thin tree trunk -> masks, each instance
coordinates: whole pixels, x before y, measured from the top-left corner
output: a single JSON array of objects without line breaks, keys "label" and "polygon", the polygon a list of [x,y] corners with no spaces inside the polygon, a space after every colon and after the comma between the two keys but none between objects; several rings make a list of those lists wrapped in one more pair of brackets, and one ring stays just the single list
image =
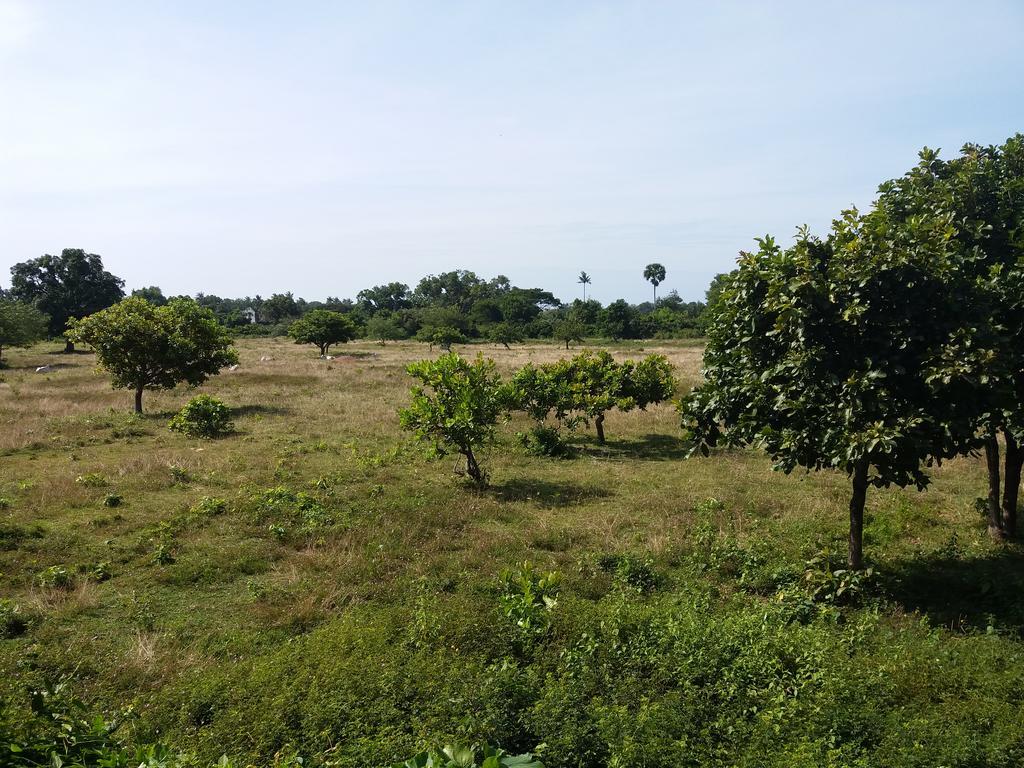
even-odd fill
[{"label": "thin tree trunk", "polygon": [[1005,467],[1002,512],[1002,531],[1009,538],[1015,538],[1017,534],[1017,514],[1018,496],[1021,482],[1022,470],[1024,466],[1024,449],[1010,433],[1005,431]]},{"label": "thin tree trunk", "polygon": [[868,481],[868,460],[864,457],[855,464],[852,479],[852,493],[849,505],[850,519],[848,554],[848,565],[853,570],[860,570],[863,566],[863,529],[864,511]]},{"label": "thin tree trunk", "polygon": [[74,342],[66,340],[65,345],[64,354],[71,354],[75,352],[75,347]]},{"label": "thin tree trunk", "polygon": [[565,346],[566,350],[569,350],[569,339],[566,339],[565,342]]},{"label": "thin tree trunk", "polygon": [[603,413],[598,415],[595,419],[595,426],[599,443],[604,444],[605,442],[605,436],[603,428],[603,425],[605,417]]},{"label": "thin tree trunk", "polygon": [[464,454],[467,460],[467,472],[472,480],[478,485],[483,485],[484,477],[471,448],[466,448]]},{"label": "thin tree trunk", "polygon": [[986,438],[984,447],[986,460],[988,480],[987,514],[988,520],[988,533],[994,538],[998,539],[1003,538],[1003,533],[1000,504],[1000,474],[999,447],[995,432],[991,431]]},{"label": "thin tree trunk", "polygon": [[137,414],[142,414],[143,411],[142,406],[143,389],[144,389],[142,385],[138,385],[135,391],[134,412]]}]

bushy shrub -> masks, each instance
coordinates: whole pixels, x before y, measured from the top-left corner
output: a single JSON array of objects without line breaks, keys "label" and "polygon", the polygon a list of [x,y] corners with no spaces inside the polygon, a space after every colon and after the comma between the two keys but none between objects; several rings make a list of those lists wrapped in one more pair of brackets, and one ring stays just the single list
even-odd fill
[{"label": "bushy shrub", "polygon": [[64,565],[53,565],[42,571],[37,577],[36,581],[39,586],[47,589],[68,590],[74,586],[74,576]]},{"label": "bushy shrub", "polygon": [[479,749],[471,747],[446,745],[442,748],[423,752],[403,762],[394,764],[391,768],[544,768],[543,763],[528,754],[513,756],[498,748],[486,746]]},{"label": "bushy shrub", "polygon": [[176,431],[189,437],[212,438],[228,433],[233,429],[229,407],[223,401],[206,394],[193,397],[171,420],[168,426],[172,431]]},{"label": "bushy shrub", "polygon": [[21,635],[26,631],[29,623],[27,618],[22,611],[21,606],[12,600],[4,598],[0,598],[0,639],[15,637]]}]

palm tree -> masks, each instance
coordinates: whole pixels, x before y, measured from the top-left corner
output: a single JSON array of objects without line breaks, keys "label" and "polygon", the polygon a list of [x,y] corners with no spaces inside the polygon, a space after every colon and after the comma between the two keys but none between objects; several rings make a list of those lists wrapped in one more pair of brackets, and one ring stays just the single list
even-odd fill
[{"label": "palm tree", "polygon": [[577,282],[583,285],[583,298],[584,304],[586,301],[586,286],[592,283],[592,279],[585,271],[581,271],[578,278]]},{"label": "palm tree", "polygon": [[654,290],[654,304],[656,307],[657,297],[657,286],[666,279],[666,268],[662,265],[657,263],[653,263],[646,266],[643,273],[645,279],[652,283]]}]

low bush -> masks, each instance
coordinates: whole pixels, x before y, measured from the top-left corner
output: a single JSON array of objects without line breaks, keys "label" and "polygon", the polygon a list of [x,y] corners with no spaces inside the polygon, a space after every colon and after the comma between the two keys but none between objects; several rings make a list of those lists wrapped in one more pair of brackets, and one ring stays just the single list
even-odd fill
[{"label": "low bush", "polygon": [[209,395],[198,395],[190,400],[170,421],[168,427],[172,430],[193,438],[213,438],[229,433],[233,428],[229,407],[222,401]]}]

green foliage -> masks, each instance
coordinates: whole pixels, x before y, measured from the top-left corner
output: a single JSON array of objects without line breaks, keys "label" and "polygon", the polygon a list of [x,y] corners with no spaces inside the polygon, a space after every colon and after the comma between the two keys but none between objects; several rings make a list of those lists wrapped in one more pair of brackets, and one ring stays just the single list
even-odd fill
[{"label": "green foliage", "polygon": [[666,270],[664,266],[658,263],[647,264],[643,272],[643,278],[652,284],[654,291],[654,302],[657,303],[657,286],[664,281],[666,277]]},{"label": "green foliage", "polygon": [[115,508],[120,506],[123,502],[123,497],[117,493],[108,493],[104,498],[103,505],[108,508]]},{"label": "green foliage", "polygon": [[496,424],[500,416],[507,411],[508,396],[493,362],[479,355],[472,363],[453,353],[448,353],[435,360],[425,360],[409,365],[406,372],[420,383],[411,389],[412,401],[409,407],[400,411],[401,427],[413,432],[417,438],[431,443],[437,455],[443,456],[453,452],[461,454],[465,458],[469,477],[478,485],[486,484],[486,475],[479,466],[475,452],[493,439]]},{"label": "green foliage", "polygon": [[169,429],[193,438],[212,438],[229,433],[233,428],[230,409],[225,403],[213,396],[202,394],[191,399],[170,421],[168,425]]},{"label": "green foliage", "polygon": [[35,580],[38,586],[49,589],[64,590],[69,590],[73,587],[75,582],[74,576],[64,565],[53,565],[40,572]]},{"label": "green foliage", "polygon": [[572,454],[572,450],[562,437],[560,428],[540,424],[532,426],[527,432],[517,433],[517,437],[528,453],[538,456],[559,457],[566,457]]},{"label": "green foliage", "polygon": [[366,328],[366,336],[377,341],[382,345],[391,340],[398,340],[406,338],[407,334],[397,319],[392,316],[384,314],[376,314],[367,321]]},{"label": "green foliage", "polygon": [[458,328],[450,325],[425,325],[416,334],[416,340],[428,343],[432,349],[435,345],[445,351],[449,351],[454,344],[468,342],[466,335]]},{"label": "green foliage", "polygon": [[15,300],[30,303],[49,316],[49,330],[51,337],[64,334],[72,319],[80,319],[104,309],[123,298],[124,281],[104,270],[101,257],[96,254],[87,254],[83,249],[64,249],[59,256],[47,254],[36,259],[14,265],[11,269],[11,295]]},{"label": "green foliage", "polygon": [[335,344],[348,342],[356,337],[356,329],[352,321],[347,315],[337,312],[321,309],[314,309],[290,325],[288,333],[297,343],[316,345],[320,351],[321,356],[326,356],[331,346]]},{"label": "green foliage", "polygon": [[530,562],[524,562],[517,569],[504,571],[501,577],[502,587],[500,602],[502,612],[513,624],[523,647],[528,648],[550,631],[551,613],[557,605],[557,597],[561,587],[561,577],[558,572],[538,573]]},{"label": "green foliage", "polygon": [[170,389],[182,382],[196,387],[226,366],[237,362],[237,356],[231,346],[231,335],[218,324],[210,311],[202,308],[192,299],[174,298],[166,306],[155,306],[142,298],[128,298],[113,306],[81,320],[71,320],[67,337],[72,341],[88,343],[95,349],[99,366],[111,374],[114,388],[127,388],[136,390],[135,411],[141,413],[143,389]]},{"label": "green foliage", "polygon": [[48,318],[31,304],[0,299],[0,360],[4,347],[27,347],[44,338],[47,333]]},{"label": "green foliage", "polygon": [[252,516],[256,522],[270,522],[269,530],[276,538],[284,540],[292,530],[304,534],[314,533],[337,523],[335,515],[325,507],[324,503],[316,496],[300,491],[295,491],[284,486],[277,486],[263,491],[251,500]]},{"label": "green foliage", "polygon": [[543,763],[528,754],[513,756],[498,748],[487,746],[477,749],[472,747],[447,745],[443,748],[422,752],[403,762],[394,764],[391,768],[544,768]]},{"label": "green foliage", "polygon": [[509,384],[509,402],[515,409],[524,411],[538,422],[538,430],[549,416],[572,429],[579,424],[594,420],[600,442],[604,441],[603,423],[606,411],[616,408],[623,412],[665,401],[673,396],[676,386],[671,366],[663,356],[652,355],[637,363],[629,360],[618,364],[607,351],[592,352],[588,350],[570,359],[540,365],[528,364],[515,373]]},{"label": "green foliage", "polygon": [[583,343],[586,332],[586,327],[575,317],[569,316],[562,320],[556,322],[553,328],[552,337],[556,340],[564,343],[567,350],[572,342]]},{"label": "green foliage", "polygon": [[524,342],[524,336],[521,327],[507,322],[500,322],[491,326],[487,332],[487,337],[490,342],[497,344],[501,344],[508,350],[511,344]]},{"label": "green foliage", "polygon": [[[802,233],[794,246],[783,251],[771,238],[762,239],[757,254],[743,254],[713,309],[704,366],[705,379],[682,404],[683,424],[695,452],[707,452],[711,446],[753,444],[766,450],[779,470],[835,468],[852,476],[854,485],[852,504],[862,512],[866,485],[927,486],[923,462],[947,457],[960,449],[948,439],[956,416],[932,374],[944,367],[943,355],[958,333],[966,291],[956,278],[958,258],[949,246],[949,226],[942,220],[923,222],[913,234],[892,225],[877,212],[862,217],[852,210],[837,221],[825,242]],[[859,529],[855,523],[850,548],[851,566],[860,567]]]}]

